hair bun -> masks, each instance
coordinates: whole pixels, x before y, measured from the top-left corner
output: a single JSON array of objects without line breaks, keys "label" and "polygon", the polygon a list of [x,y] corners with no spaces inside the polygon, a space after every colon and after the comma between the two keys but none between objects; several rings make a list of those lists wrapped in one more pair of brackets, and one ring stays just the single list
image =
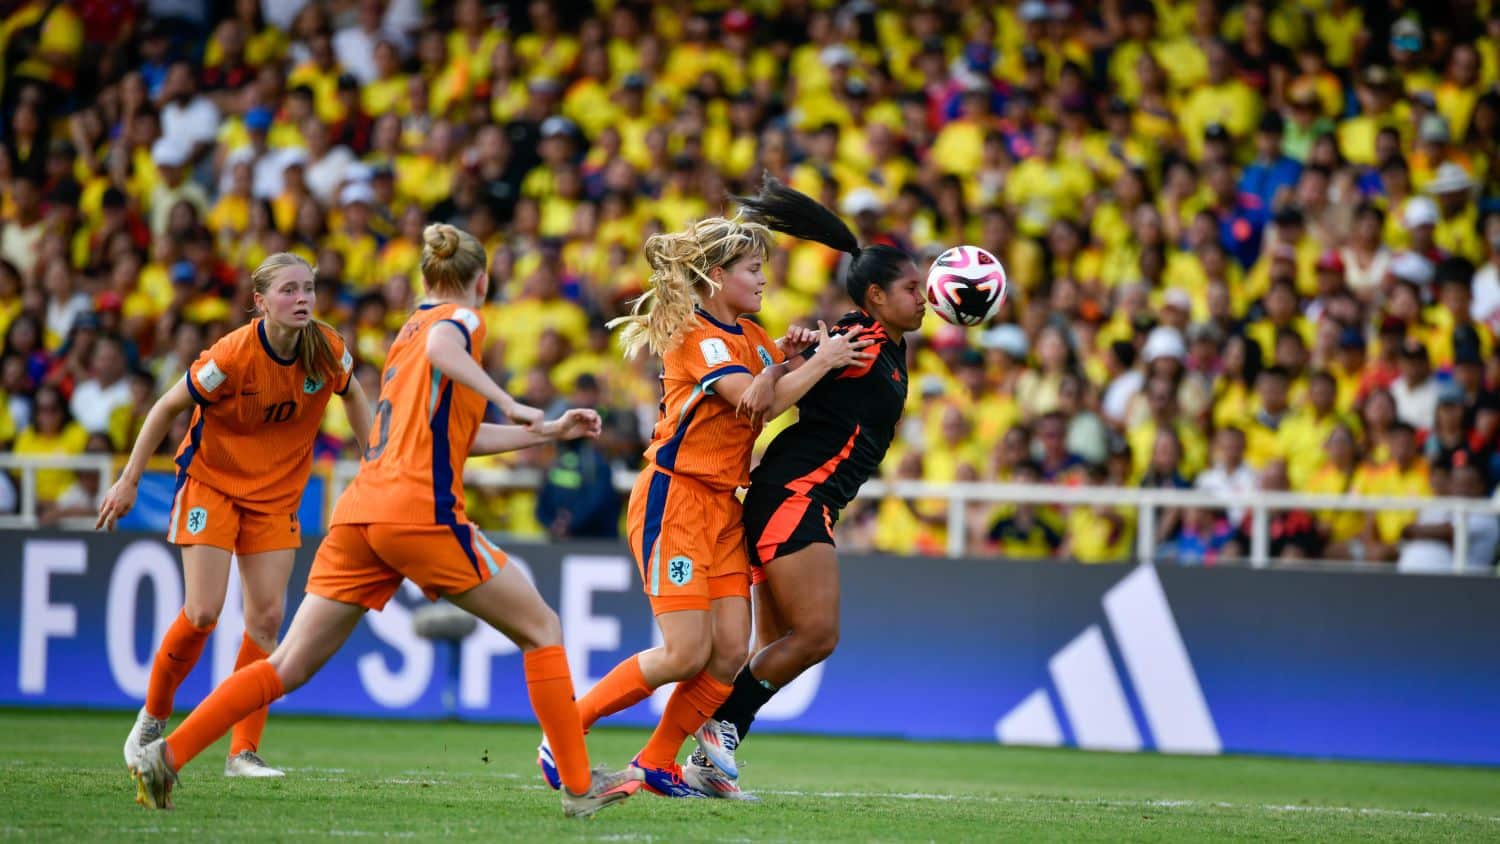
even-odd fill
[{"label": "hair bun", "polygon": [[427,226],[423,231],[423,237],[424,243],[433,256],[440,259],[449,258],[457,252],[460,242],[460,232],[450,224],[435,223]]}]

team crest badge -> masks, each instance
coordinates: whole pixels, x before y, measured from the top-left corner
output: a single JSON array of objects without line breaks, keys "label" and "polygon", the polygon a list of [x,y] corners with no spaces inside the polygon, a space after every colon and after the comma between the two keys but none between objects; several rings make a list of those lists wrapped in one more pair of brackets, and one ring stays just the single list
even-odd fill
[{"label": "team crest badge", "polygon": [[773,360],[771,355],[765,347],[757,345],[756,349],[760,360],[765,367],[769,367],[773,365]]},{"label": "team crest badge", "polygon": [[206,509],[201,507],[195,507],[188,512],[186,525],[189,532],[194,535],[201,533],[206,527],[208,513]]},{"label": "team crest badge", "polygon": [[690,558],[683,556],[671,558],[668,564],[668,578],[674,585],[682,586],[691,581],[693,574],[693,562]]},{"label": "team crest badge", "polygon": [[322,387],[324,383],[322,379],[310,376],[306,376],[304,382],[304,393],[311,394],[318,392]]}]

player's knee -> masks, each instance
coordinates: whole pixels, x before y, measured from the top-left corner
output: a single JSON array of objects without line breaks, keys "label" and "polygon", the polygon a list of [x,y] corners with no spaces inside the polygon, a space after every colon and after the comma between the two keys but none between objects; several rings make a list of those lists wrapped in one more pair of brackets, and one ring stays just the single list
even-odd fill
[{"label": "player's knee", "polygon": [[283,619],[283,610],[281,605],[269,608],[259,609],[247,609],[245,620],[245,630],[251,639],[260,642],[274,642],[279,634]]},{"label": "player's knee", "polygon": [[540,646],[545,647],[563,645],[563,632],[559,616],[549,609],[540,636]]},{"label": "player's knee", "polygon": [[836,623],[822,623],[810,627],[798,638],[803,640],[802,652],[807,665],[817,664],[828,658],[835,650],[839,641],[839,630]]},{"label": "player's knee", "polygon": [[708,664],[712,649],[712,642],[705,637],[691,641],[679,642],[668,642],[664,644],[664,657],[662,661],[662,668],[668,675],[668,682],[680,681],[691,678],[703,670]]},{"label": "player's knee", "polygon": [[712,675],[719,678],[733,678],[745,664],[749,655],[748,643],[740,641],[721,642],[715,643],[713,652],[706,667],[707,671]]},{"label": "player's knee", "polygon": [[208,628],[216,625],[222,608],[220,605],[212,605],[204,603],[190,602],[183,607],[183,612],[189,623],[198,628]]},{"label": "player's knee", "polygon": [[544,614],[539,614],[536,620],[525,629],[518,634],[527,641],[516,643],[524,650],[553,646],[562,644],[562,630],[560,620],[555,612],[547,608]]}]

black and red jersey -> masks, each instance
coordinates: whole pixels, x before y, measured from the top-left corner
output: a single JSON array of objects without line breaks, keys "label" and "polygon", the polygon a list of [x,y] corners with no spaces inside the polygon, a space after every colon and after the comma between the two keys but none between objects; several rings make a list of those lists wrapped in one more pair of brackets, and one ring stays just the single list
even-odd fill
[{"label": "black and red jersey", "polygon": [[756,469],[750,474],[752,492],[757,485],[783,486],[793,492],[804,494],[835,512],[844,508],[877,469],[891,445],[906,402],[908,385],[906,341],[892,341],[878,322],[860,310],[847,315],[838,322],[833,332],[862,332],[864,338],[877,340],[867,351],[877,351],[875,359],[860,367],[846,367],[829,372],[799,402],[800,419],[774,438]]}]

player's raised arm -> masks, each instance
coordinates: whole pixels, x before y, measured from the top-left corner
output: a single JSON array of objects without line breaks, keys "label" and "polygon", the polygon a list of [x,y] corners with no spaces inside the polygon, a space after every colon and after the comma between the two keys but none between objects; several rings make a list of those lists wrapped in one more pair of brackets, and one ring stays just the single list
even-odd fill
[{"label": "player's raised arm", "polygon": [[494,404],[509,418],[526,426],[533,426],[543,421],[542,411],[519,402],[496,383],[473,358],[468,348],[469,340],[457,325],[445,322],[434,326],[428,333],[426,351],[429,362],[441,372],[457,383],[475,391]]},{"label": "player's raised arm", "polygon": [[800,367],[783,377],[779,373],[767,374],[781,366],[769,367],[755,378],[743,373],[724,377],[714,384],[714,390],[741,412],[748,413],[753,424],[775,418],[797,403],[815,384],[831,371],[847,366],[864,365],[874,359],[874,354],[864,350],[875,341],[859,338],[851,332],[829,335],[825,324],[820,319],[816,340],[816,352]]},{"label": "player's raised arm", "polygon": [[591,409],[571,409],[555,420],[543,422],[530,427],[517,425],[481,424],[469,454],[474,456],[501,453],[519,450],[553,441],[584,438],[597,438],[602,430],[602,422],[597,412]]}]

